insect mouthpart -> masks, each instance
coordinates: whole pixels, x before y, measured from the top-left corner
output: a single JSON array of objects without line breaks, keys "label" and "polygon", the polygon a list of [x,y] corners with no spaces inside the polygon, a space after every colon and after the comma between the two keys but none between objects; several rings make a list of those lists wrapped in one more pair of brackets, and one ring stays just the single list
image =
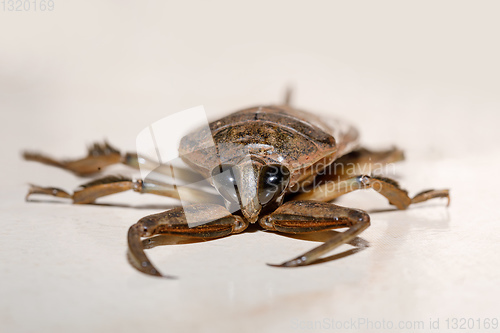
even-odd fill
[{"label": "insect mouthpart", "polygon": [[225,200],[226,206],[232,213],[240,209],[242,214],[250,223],[255,223],[263,207],[283,198],[282,194],[289,184],[290,176],[290,171],[285,167],[281,165],[263,165],[255,161],[246,161],[237,165],[223,164],[216,167],[212,170],[212,178],[214,186],[220,194]]}]

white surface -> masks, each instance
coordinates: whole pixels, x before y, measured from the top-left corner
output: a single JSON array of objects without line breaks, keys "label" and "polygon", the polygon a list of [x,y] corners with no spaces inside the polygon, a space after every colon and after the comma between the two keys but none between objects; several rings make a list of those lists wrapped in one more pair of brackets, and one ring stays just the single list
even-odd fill
[{"label": "white surface", "polygon": [[[500,154],[498,130],[499,90],[498,2],[389,2],[251,2],[241,6],[228,2],[194,4],[90,1],[72,4],[56,0],[54,13],[0,11],[0,97],[3,175],[0,202],[2,249],[0,253],[0,332],[93,332],[154,330],[169,332],[277,332],[331,330],[326,325],[332,321],[344,323],[346,331],[367,331],[350,327],[350,321],[370,320],[376,324],[422,321],[427,332],[431,321],[440,320],[440,331],[446,331],[446,318],[500,318],[498,302],[500,233],[498,199]],[[427,188],[451,188],[452,203],[448,209],[440,199],[401,211],[376,211],[390,208],[385,200],[370,192],[349,194],[339,203],[371,211],[372,226],[361,235],[371,246],[349,257],[319,265],[292,269],[266,267],[265,262],[278,263],[311,248],[318,243],[257,231],[208,242],[157,247],[147,252],[162,271],[180,277],[175,281],[150,278],[134,270],[126,261],[126,233],[129,226],[146,214],[157,212],[164,199],[125,193],[102,199],[100,203],[120,203],[117,207],[102,205],[75,206],[47,201],[24,203],[28,183],[74,189],[82,180],[60,170],[20,160],[21,149],[40,149],[54,156],[75,157],[84,153],[83,146],[104,138],[124,150],[133,150],[138,132],[168,114],[201,104],[214,116],[255,104],[280,102],[287,83],[296,86],[295,105],[325,114],[336,114],[358,124],[364,142],[371,147],[387,147],[393,144],[405,149],[408,160],[397,167],[397,178],[411,194]]]}]

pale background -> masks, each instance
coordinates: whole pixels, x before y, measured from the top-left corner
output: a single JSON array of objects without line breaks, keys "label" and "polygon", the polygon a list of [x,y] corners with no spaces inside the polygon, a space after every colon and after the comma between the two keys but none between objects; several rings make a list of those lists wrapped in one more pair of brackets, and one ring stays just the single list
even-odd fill
[{"label": "pale background", "polygon": [[[276,332],[333,330],[327,326],[332,321],[343,323],[345,331],[365,331],[364,327],[350,327],[350,321],[369,320],[378,324],[422,321],[426,331],[439,318],[439,330],[446,331],[446,318],[472,318],[476,321],[499,316],[500,220],[498,216],[500,88],[499,3],[495,1],[256,1],[246,2],[82,1],[78,3],[56,0],[53,12],[11,12],[0,7],[0,87],[2,179],[0,203],[0,332],[134,332],[145,329],[166,332]],[[211,116],[221,115],[253,104],[281,102],[287,85],[295,87],[294,105],[322,114],[339,116],[358,124],[364,143],[372,148],[387,148],[394,144],[406,150],[407,160],[397,168],[397,178],[411,194],[427,188],[451,188],[452,202],[448,209],[440,199],[401,212],[391,210],[385,199],[372,192],[350,194],[339,203],[371,211],[372,225],[362,236],[371,247],[348,257],[320,265],[291,269],[266,267],[265,262],[280,263],[318,244],[259,231],[203,243],[158,247],[148,252],[160,270],[180,277],[174,281],[151,278],[137,272],[126,261],[126,230],[142,216],[160,211],[157,206],[170,200],[122,193],[99,201],[123,206],[76,206],[46,201],[23,202],[29,183],[73,189],[84,180],[57,169],[22,161],[19,153],[24,149],[42,150],[54,156],[80,157],[89,143],[106,138],[122,150],[134,150],[136,134],[151,123],[171,113],[203,104]]]}]

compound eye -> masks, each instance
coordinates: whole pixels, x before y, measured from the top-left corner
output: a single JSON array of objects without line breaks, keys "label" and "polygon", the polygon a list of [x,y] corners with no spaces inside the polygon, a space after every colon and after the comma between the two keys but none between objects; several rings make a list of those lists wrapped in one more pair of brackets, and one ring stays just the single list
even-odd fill
[{"label": "compound eye", "polygon": [[290,173],[288,169],[281,165],[265,165],[261,170],[259,182],[258,194],[261,205],[265,205],[280,195],[283,191],[288,185],[290,177]]},{"label": "compound eye", "polygon": [[223,164],[216,167],[212,170],[212,177],[214,185],[216,189],[226,200],[237,203],[239,202],[237,192],[237,185],[233,170],[232,169],[233,165]]}]

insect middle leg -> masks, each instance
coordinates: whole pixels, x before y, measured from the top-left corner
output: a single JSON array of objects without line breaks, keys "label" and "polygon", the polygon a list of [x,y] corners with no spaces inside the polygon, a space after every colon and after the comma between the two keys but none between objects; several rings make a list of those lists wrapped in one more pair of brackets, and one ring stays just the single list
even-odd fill
[{"label": "insect middle leg", "polygon": [[27,201],[32,194],[41,194],[70,199],[76,204],[87,204],[92,203],[99,198],[105,196],[130,190],[143,194],[148,193],[179,199],[190,202],[207,203],[221,203],[220,197],[202,190],[185,186],[181,187],[152,180],[134,180],[119,176],[107,176],[84,184],[72,194],[58,188],[52,187],[43,187],[32,185],[26,197]]},{"label": "insect middle leg", "polygon": [[368,214],[361,210],[348,208],[335,205],[330,203],[311,201],[296,200],[298,201],[290,201],[282,205],[275,211],[259,220],[259,224],[267,230],[293,234],[298,233],[314,232],[324,230],[348,227],[346,231],[337,234],[321,245],[291,260],[285,262],[279,265],[272,265],[270,266],[289,267],[300,266],[309,264],[317,260],[322,256],[339,246],[352,240],[370,225],[370,219]]},{"label": "insect middle leg", "polygon": [[346,155],[337,160],[329,166],[316,177],[312,181],[309,186],[304,188],[302,192],[297,195],[293,196],[293,200],[311,200],[327,202],[335,199],[347,193],[361,189],[373,189],[388,199],[390,203],[400,209],[405,209],[411,204],[425,201],[435,198],[447,198],[449,203],[449,192],[447,189],[441,190],[427,190],[419,193],[412,198],[408,197],[408,192],[400,187],[397,181],[389,178],[376,176],[369,176],[368,173],[381,167],[404,159],[404,155],[402,151],[396,148],[384,151],[372,151],[362,148]]},{"label": "insect middle leg", "polygon": [[389,203],[395,206],[399,209],[405,209],[411,204],[422,202],[435,198],[444,198],[448,199],[448,205],[450,199],[449,194],[449,190],[427,190],[419,193],[412,198],[408,197],[408,192],[400,187],[398,183],[394,180],[389,178],[364,175],[359,175],[345,180],[326,182],[309,191],[306,191],[293,197],[294,200],[312,200],[326,202],[331,201],[343,195],[356,190],[365,189],[373,189],[388,199]]}]

